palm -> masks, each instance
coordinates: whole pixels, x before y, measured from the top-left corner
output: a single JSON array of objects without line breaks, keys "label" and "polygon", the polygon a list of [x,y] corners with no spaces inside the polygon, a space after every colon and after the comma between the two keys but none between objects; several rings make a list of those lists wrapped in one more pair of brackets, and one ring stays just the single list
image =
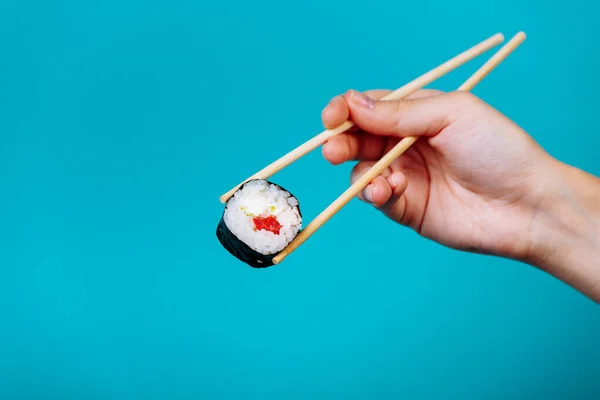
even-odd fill
[{"label": "palm", "polygon": [[[447,246],[459,249],[495,252],[486,243],[493,243],[502,248],[516,248],[509,231],[528,229],[530,220],[520,205],[524,198],[526,192],[520,188],[522,181],[519,171],[519,166],[513,163],[509,168],[515,171],[500,170],[490,158],[484,157],[480,159],[464,155],[465,150],[464,145],[445,146],[443,152],[436,148],[434,140],[420,139],[416,144],[390,166],[390,172],[401,171],[406,175],[409,183],[405,194],[398,198],[392,197],[382,208],[383,212],[392,219],[404,225],[409,226],[422,235]],[[397,139],[390,138],[386,147],[391,148],[397,143]],[[451,136],[453,132],[446,132],[446,136]],[[469,159],[468,164],[459,161]],[[490,230],[490,222],[495,228]],[[511,174],[517,175],[510,179]]]}]

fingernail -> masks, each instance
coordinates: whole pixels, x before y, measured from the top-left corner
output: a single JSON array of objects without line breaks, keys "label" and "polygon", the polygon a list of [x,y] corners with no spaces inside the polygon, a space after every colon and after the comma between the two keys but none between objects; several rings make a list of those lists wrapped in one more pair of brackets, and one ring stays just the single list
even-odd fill
[{"label": "fingernail", "polygon": [[372,196],[373,186],[374,185],[370,184],[364,189],[363,194],[363,196],[367,202],[372,203],[373,203]]},{"label": "fingernail", "polygon": [[374,107],[375,103],[375,101],[367,96],[361,93],[351,89],[350,94],[350,100],[361,107],[370,109]]},{"label": "fingernail", "polygon": [[400,183],[400,178],[397,174],[393,174],[391,178],[392,183],[394,187],[398,187]]}]

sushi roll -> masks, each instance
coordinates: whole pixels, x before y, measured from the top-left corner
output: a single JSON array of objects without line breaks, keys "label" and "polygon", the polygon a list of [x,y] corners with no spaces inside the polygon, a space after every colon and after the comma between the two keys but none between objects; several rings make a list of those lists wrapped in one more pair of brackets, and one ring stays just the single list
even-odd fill
[{"label": "sushi roll", "polygon": [[273,265],[272,259],[293,240],[302,228],[302,218],[297,198],[280,186],[265,180],[251,180],[242,185],[227,202],[222,216],[217,228],[217,237],[223,247],[230,253],[241,261],[255,268],[265,268]]}]

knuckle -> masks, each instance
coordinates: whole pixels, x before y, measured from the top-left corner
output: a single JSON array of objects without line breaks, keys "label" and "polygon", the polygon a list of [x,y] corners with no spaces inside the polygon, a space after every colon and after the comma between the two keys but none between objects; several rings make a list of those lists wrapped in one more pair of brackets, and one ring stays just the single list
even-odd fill
[{"label": "knuckle", "polygon": [[410,113],[415,104],[415,100],[411,99],[405,99],[394,102],[394,106],[393,110],[394,114],[394,119],[393,121],[394,125],[392,130],[395,132],[400,132],[405,120],[405,116]]},{"label": "knuckle", "polygon": [[345,140],[345,145],[347,148],[347,159],[350,160],[356,158],[358,154],[360,149],[359,148],[360,146],[357,140],[353,140],[353,139],[350,135],[346,134],[345,136],[344,134]]},{"label": "knuckle", "polygon": [[472,116],[480,109],[481,101],[478,97],[469,92],[456,91],[448,94],[447,100],[449,105],[445,123],[449,124],[458,120],[466,116]]},{"label": "knuckle", "polygon": [[474,107],[477,107],[480,101],[478,97],[473,94],[469,92],[458,92],[458,91],[450,94],[452,102],[457,108],[457,109],[461,111],[470,109]]}]

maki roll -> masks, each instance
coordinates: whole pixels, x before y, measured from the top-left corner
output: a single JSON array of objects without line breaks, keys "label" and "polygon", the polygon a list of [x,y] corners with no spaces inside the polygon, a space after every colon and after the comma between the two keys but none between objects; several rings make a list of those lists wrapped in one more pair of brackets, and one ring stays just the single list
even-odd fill
[{"label": "maki roll", "polygon": [[242,185],[227,202],[221,219],[217,228],[217,237],[224,248],[241,261],[255,268],[265,268],[273,265],[272,259],[293,240],[302,228],[302,218],[297,198],[280,186],[265,180],[251,180]]}]

